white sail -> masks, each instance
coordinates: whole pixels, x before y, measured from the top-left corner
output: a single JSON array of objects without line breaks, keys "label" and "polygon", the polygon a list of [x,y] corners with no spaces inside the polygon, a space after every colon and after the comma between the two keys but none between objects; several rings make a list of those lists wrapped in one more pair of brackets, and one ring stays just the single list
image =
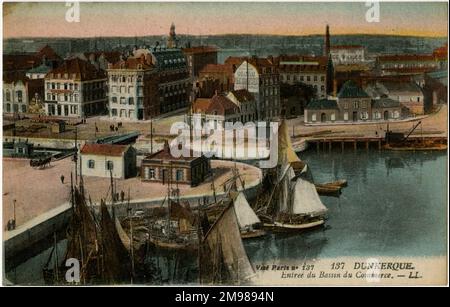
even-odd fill
[{"label": "white sail", "polygon": [[235,210],[238,222],[240,228],[244,228],[261,222],[253,210],[250,206],[243,192],[241,190],[237,196],[234,201]]},{"label": "white sail", "polygon": [[288,164],[287,164],[282,167],[281,175],[279,181],[279,206],[278,208],[279,212],[287,212],[288,210],[288,205],[290,202],[290,192],[293,182],[290,181],[295,177],[295,173],[292,167]]},{"label": "white sail", "polygon": [[324,214],[327,212],[327,208],[323,205],[314,185],[314,184],[310,182],[299,177],[295,182],[292,200],[292,214],[297,214],[315,216],[319,216]]}]

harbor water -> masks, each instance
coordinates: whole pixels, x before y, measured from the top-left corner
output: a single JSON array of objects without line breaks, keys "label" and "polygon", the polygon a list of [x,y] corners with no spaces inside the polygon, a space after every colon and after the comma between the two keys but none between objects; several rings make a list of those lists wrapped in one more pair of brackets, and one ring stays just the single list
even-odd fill
[{"label": "harbor water", "polygon": [[[357,151],[349,150],[344,151],[318,152],[311,150],[300,154],[301,159],[307,162],[312,171],[315,182],[321,183],[344,179],[348,180],[348,187],[344,188],[339,198],[334,197],[320,196],[323,202],[329,210],[325,228],[292,235],[270,234],[263,238],[243,242],[251,262],[258,264],[287,260],[313,260],[334,257],[446,256],[447,228],[447,154],[443,152],[403,152],[368,150],[361,149]],[[170,252],[158,252],[156,256],[150,257],[151,262],[161,267],[161,273],[164,283],[192,283],[196,281],[196,271],[197,261],[195,255],[187,256]],[[10,281],[21,284],[42,284],[41,268],[47,260],[50,250],[47,246],[45,250],[8,271],[7,277]]]}]

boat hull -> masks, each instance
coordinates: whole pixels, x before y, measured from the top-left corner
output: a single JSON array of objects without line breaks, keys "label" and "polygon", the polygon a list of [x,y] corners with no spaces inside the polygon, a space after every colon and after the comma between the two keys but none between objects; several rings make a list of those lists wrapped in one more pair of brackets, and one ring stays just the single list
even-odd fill
[{"label": "boat hull", "polygon": [[261,237],[266,235],[267,234],[266,231],[265,231],[261,229],[257,229],[259,230],[255,230],[247,232],[241,232],[241,238],[244,239],[248,239]]},{"label": "boat hull", "polygon": [[150,237],[149,239],[150,243],[151,243],[156,246],[164,249],[177,250],[190,250],[197,249],[198,245],[197,243],[181,243],[170,241],[166,241],[158,239],[159,238]]},{"label": "boat hull", "polygon": [[271,231],[290,232],[302,231],[320,227],[324,224],[324,220],[322,219],[317,221],[299,224],[293,224],[277,222],[271,223],[264,223],[263,225],[264,227],[273,230]]}]

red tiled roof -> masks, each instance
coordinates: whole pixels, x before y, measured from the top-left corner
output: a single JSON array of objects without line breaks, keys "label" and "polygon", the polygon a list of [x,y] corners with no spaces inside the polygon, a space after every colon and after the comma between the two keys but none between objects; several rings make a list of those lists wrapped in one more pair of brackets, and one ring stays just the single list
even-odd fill
[{"label": "red tiled roof", "polygon": [[177,158],[173,156],[172,155],[170,151],[170,147],[167,141],[166,141],[163,149],[153,154],[149,155],[144,158],[143,163],[149,161],[147,160],[152,160],[173,161],[191,161],[196,159],[199,157],[194,157],[192,150],[190,152],[190,156],[185,158],[182,154],[181,156]]},{"label": "red tiled roof", "polygon": [[213,46],[194,46],[196,47],[184,48],[182,49],[183,53],[189,54],[208,53],[217,52],[217,48]]},{"label": "red tiled roof", "polygon": [[193,113],[198,113],[205,114],[208,109],[211,103],[211,99],[207,98],[197,98],[194,102],[192,108]]},{"label": "red tiled roof", "polygon": [[86,80],[90,80],[101,79],[106,78],[106,73],[102,70],[98,70],[95,66],[88,62],[77,58],[71,58],[73,59],[68,59],[64,61],[61,65],[54,69],[49,72],[46,77],[56,78],[56,74],[69,74],[69,78],[73,78],[73,74],[76,75],[75,79]]},{"label": "red tiled roof", "polygon": [[236,90],[230,91],[236,98],[238,101],[243,102],[254,101],[254,97],[248,90],[244,89],[239,89],[241,90]]},{"label": "red tiled roof", "polygon": [[230,65],[222,64],[207,64],[200,72],[200,74],[216,73],[233,74],[232,68]]},{"label": "red tiled roof", "polygon": [[113,64],[110,68],[113,69],[138,69],[138,65],[142,65],[140,69],[150,69],[154,66],[151,65],[146,61],[144,56],[136,58],[134,57],[130,57],[125,60],[121,60]]},{"label": "red tiled roof", "polygon": [[82,147],[81,152],[83,154],[95,155],[110,156],[122,156],[123,154],[129,147],[128,145],[122,145],[100,144],[86,144]]},{"label": "red tiled roof", "polygon": [[41,59],[36,56],[36,54],[4,54],[3,57],[3,71],[9,71],[28,70],[35,67],[39,66],[41,63]]},{"label": "red tiled roof", "polygon": [[211,99],[211,102],[206,112],[208,114],[215,114],[224,116],[225,115],[234,114],[238,112],[238,106],[225,96],[223,95],[219,95],[215,94]]},{"label": "red tiled roof", "polygon": [[13,83],[19,81],[19,80],[25,83],[29,81],[29,79],[30,78],[26,77],[25,72],[10,71],[10,72],[7,71],[3,73],[3,82],[7,84]]},{"label": "red tiled roof", "polygon": [[434,61],[434,59],[433,55],[429,54],[401,54],[397,55],[386,55],[378,56],[378,61]]}]

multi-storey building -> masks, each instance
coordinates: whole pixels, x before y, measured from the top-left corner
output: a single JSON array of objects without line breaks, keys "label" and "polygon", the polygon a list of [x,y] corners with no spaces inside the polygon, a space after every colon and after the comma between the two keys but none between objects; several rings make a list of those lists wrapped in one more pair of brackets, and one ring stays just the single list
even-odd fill
[{"label": "multi-storey building", "polygon": [[187,65],[185,56],[180,49],[174,48],[167,49],[155,47],[151,49],[138,49],[134,51],[134,57],[137,58],[143,56],[150,56],[150,61],[155,68],[155,72],[158,76],[158,81],[159,113],[162,114],[183,108],[188,106],[191,97],[192,83]]},{"label": "multi-storey building", "polygon": [[334,65],[342,65],[361,64],[366,61],[365,56],[365,47],[358,45],[335,45],[330,47],[330,55]]},{"label": "multi-storey building", "polygon": [[281,56],[276,59],[279,69],[280,79],[282,83],[293,85],[299,83],[307,84],[313,87],[317,93],[317,97],[322,98],[326,97],[327,91],[327,57],[295,56]]},{"label": "multi-storey building", "polygon": [[187,60],[187,64],[189,69],[190,75],[193,80],[198,78],[200,71],[204,68],[209,64],[217,64],[217,48],[210,46],[195,46],[197,47],[183,48],[182,50]]},{"label": "multi-storey building", "polygon": [[240,90],[234,90],[229,92],[226,97],[239,107],[240,121],[243,123],[257,121],[257,115],[256,102],[254,96],[249,92],[245,88]]},{"label": "multi-storey building", "polygon": [[3,113],[26,113],[28,106],[28,89],[27,84],[28,82],[28,78],[21,74],[8,74],[4,75],[3,82]]},{"label": "multi-storey building", "polygon": [[66,117],[86,117],[103,113],[106,109],[106,101],[107,103],[106,92],[107,88],[106,83],[107,79],[106,74],[103,70],[98,70],[91,64],[78,58],[75,58],[66,60],[59,66],[48,73],[45,78],[45,111],[47,115],[61,116]]},{"label": "multi-storey building", "polygon": [[270,120],[279,116],[280,112],[280,79],[278,69],[276,65],[274,65],[273,60],[269,58],[259,58],[254,57],[250,58],[246,58],[236,69],[234,76],[235,81],[234,88],[236,90],[245,89],[254,95],[257,103],[258,120]]},{"label": "multi-storey building", "polygon": [[379,56],[376,61],[376,67],[381,75],[405,75],[420,74],[438,69],[440,68],[440,64],[436,57],[431,54],[423,54],[419,55],[411,54],[403,54],[399,55],[387,55]]},{"label": "multi-storey building", "polygon": [[131,57],[125,60],[122,60],[114,64],[110,64],[107,70],[108,76],[108,86],[109,114],[111,118],[115,118],[135,120],[149,119],[160,114],[160,109],[158,93],[158,78],[155,67],[152,64],[150,55],[143,55],[138,58]]}]

